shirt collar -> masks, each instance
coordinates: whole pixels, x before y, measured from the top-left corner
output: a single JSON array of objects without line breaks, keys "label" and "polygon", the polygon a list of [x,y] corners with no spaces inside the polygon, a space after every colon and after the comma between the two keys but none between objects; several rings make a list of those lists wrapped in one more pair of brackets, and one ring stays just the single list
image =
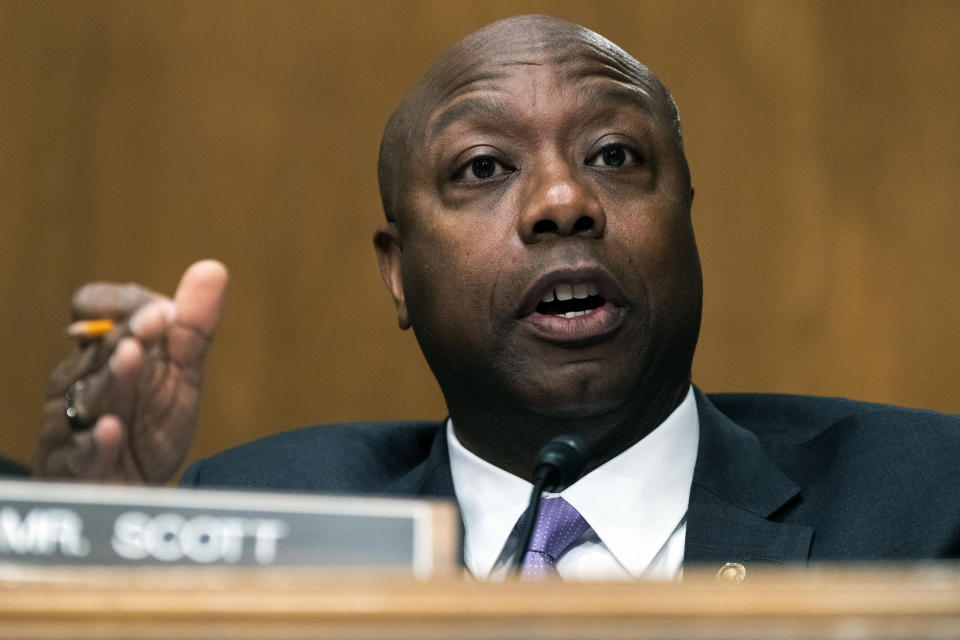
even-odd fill
[{"label": "shirt collar", "polygon": [[[699,420],[692,386],[679,406],[655,429],[643,439],[588,474],[560,494],[580,512],[609,551],[633,576],[640,577],[684,517],[688,505],[699,438]],[[496,563],[518,519],[526,507],[532,488],[531,483],[499,468],[470,452],[456,439],[452,420],[447,420],[447,433],[452,478],[464,525],[464,559],[473,576],[487,578]]]}]

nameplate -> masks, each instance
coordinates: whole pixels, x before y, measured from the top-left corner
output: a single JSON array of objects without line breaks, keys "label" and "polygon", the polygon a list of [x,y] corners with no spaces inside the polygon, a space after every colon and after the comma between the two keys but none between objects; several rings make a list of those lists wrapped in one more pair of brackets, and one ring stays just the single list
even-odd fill
[{"label": "nameplate", "polygon": [[405,499],[305,495],[9,481],[0,481],[0,563],[43,565],[158,566],[310,566],[349,571],[359,569],[396,570],[422,578],[451,570],[457,563],[459,520],[454,506],[447,502]]}]

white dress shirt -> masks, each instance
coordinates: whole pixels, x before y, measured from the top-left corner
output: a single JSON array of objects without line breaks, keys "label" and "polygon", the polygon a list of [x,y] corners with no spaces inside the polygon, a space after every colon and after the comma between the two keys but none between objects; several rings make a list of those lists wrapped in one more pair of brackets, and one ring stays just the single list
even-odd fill
[{"label": "white dress shirt", "polygon": [[[699,421],[692,386],[681,404],[650,434],[617,456],[596,468],[559,494],[580,512],[591,527],[558,559],[557,570],[564,579],[596,580],[637,579],[672,580],[681,578],[686,527],[686,513],[699,441]],[[517,542],[511,536],[514,526],[526,508],[533,484],[497,467],[473,454],[457,440],[453,423],[448,419],[447,432],[452,478],[464,525],[464,559],[470,573],[480,579],[501,579],[505,576]]]}]

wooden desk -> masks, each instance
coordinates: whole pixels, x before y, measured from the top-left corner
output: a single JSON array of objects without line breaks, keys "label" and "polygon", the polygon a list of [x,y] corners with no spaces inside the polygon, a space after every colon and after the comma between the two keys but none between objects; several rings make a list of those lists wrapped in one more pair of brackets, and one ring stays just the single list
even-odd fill
[{"label": "wooden desk", "polygon": [[711,574],[689,574],[682,584],[644,583],[524,583],[484,584],[457,577],[420,582],[399,576],[325,575],[306,570],[136,569],[59,569],[0,566],[0,639],[219,639],[390,638],[518,639],[721,638],[725,639],[860,638],[960,638],[960,568],[957,564],[861,570],[823,569],[750,576],[741,584],[719,584]]}]

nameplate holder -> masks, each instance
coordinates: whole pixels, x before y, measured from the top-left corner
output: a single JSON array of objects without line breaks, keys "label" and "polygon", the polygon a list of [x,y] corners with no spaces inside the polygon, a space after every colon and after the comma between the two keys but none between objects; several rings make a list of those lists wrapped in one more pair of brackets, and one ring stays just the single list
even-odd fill
[{"label": "nameplate holder", "polygon": [[458,563],[459,519],[453,503],[431,500],[129,487],[13,481],[0,481],[0,563],[57,566],[158,566],[321,567],[341,572],[374,570],[407,573],[420,579],[453,571]]}]

